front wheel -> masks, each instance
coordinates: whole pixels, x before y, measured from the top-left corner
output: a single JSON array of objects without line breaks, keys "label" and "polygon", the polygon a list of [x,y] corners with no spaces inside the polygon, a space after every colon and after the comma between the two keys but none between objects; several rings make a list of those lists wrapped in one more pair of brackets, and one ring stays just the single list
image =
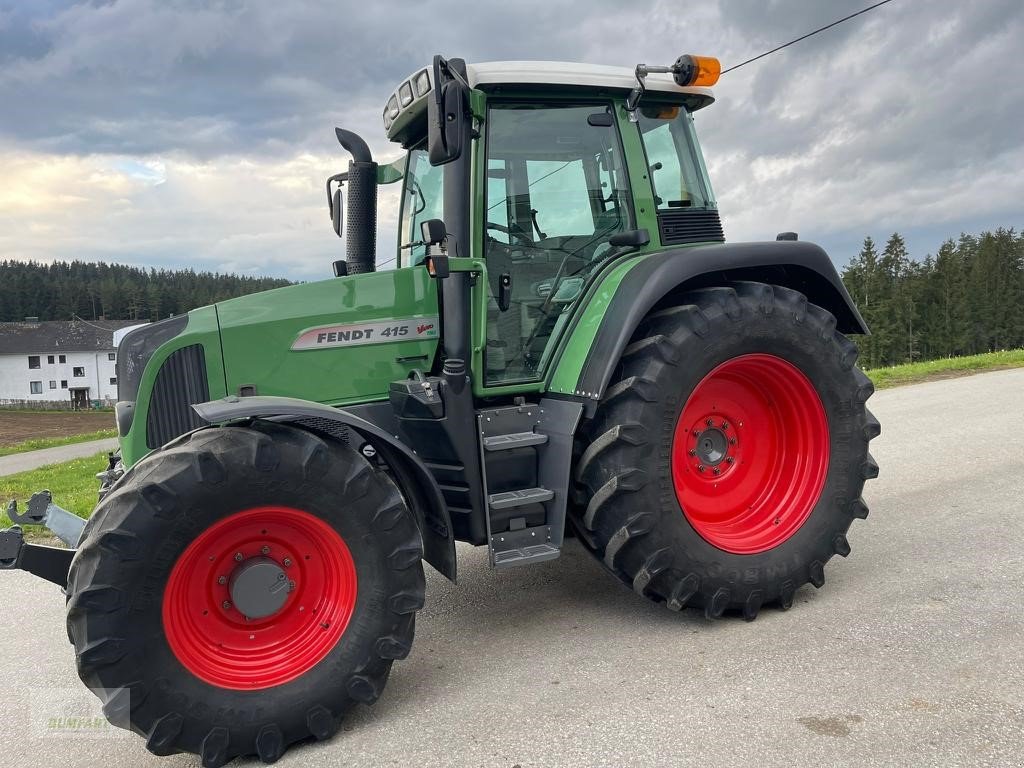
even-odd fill
[{"label": "front wheel", "polygon": [[874,387],[855,366],[856,346],[837,331],[834,317],[793,290],[757,283],[735,283],[725,287],[696,290],[682,296],[678,304],[654,312],[639,326],[593,419],[585,428],[576,475],[582,501],[572,518],[583,542],[611,571],[637,591],[676,610],[688,605],[702,608],[710,618],[734,609],[753,620],[763,604],[791,605],[795,590],[804,584],[824,585],[824,566],[834,554],[845,556],[851,551],[845,535],[853,519],[868,514],[860,494],[865,480],[877,475],[877,466],[868,452],[868,442],[880,433],[879,424],[864,406]]},{"label": "front wheel", "polygon": [[422,547],[418,529],[394,483],[351,448],[285,425],[257,422],[250,428],[230,427],[206,429],[188,435],[137,463],[101,502],[92,525],[70,568],[68,592],[68,626],[82,680],[104,701],[104,712],[112,723],[143,735],[153,753],[190,752],[200,755],[204,766],[218,766],[240,755],[254,754],[273,763],[292,742],[332,736],[341,717],[356,703],[373,703],[384,687],[393,661],[410,653],[416,612],[423,604]]}]

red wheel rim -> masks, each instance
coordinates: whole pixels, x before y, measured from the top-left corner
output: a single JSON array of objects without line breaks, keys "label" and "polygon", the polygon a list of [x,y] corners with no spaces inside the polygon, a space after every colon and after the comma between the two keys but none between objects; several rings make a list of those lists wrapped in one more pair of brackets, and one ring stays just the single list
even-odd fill
[{"label": "red wheel rim", "polygon": [[767,551],[789,539],[803,525],[820,497],[828,469],[830,448],[828,424],[820,398],[808,378],[791,363],[770,354],[749,354],[722,363],[705,376],[687,399],[676,425],[672,453],[672,474],[677,499],[688,521],[706,541],[723,550],[741,555]]},{"label": "red wheel rim", "polygon": [[[342,537],[326,522],[306,512],[286,507],[269,506],[245,510],[224,518],[198,536],[177,559],[165,589],[162,614],[165,635],[175,656],[190,672],[212,685],[235,690],[256,690],[284,684],[302,675],[323,659],[344,634],[355,605],[357,590],[356,566]],[[232,603],[232,573],[254,558],[275,563],[292,587],[278,610],[262,618],[247,618]]]}]

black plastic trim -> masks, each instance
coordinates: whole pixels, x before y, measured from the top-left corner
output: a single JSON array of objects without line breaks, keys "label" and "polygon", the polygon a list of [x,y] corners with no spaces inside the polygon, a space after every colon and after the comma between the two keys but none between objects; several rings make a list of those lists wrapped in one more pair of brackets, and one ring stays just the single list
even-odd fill
[{"label": "black plastic trim", "polygon": [[658,210],[657,215],[661,245],[674,245],[696,243],[725,242],[724,234],[718,210],[699,208],[687,209],[678,209]]},{"label": "black plastic trim", "polygon": [[144,326],[126,334],[119,344],[115,369],[117,379],[118,401],[136,401],[140,384],[146,365],[153,354],[159,347],[182,332],[187,324],[189,315],[184,314]]}]

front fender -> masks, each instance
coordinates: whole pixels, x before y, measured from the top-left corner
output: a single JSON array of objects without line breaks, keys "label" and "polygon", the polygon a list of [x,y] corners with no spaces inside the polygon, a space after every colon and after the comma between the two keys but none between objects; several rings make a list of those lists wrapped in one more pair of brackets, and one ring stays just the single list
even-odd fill
[{"label": "front fender", "polygon": [[453,531],[448,510],[435,478],[414,452],[392,435],[377,425],[346,410],[302,399],[272,396],[232,397],[193,405],[193,409],[207,422],[217,424],[247,418],[259,418],[287,422],[305,418],[327,419],[352,429],[373,445],[390,468],[417,521],[423,538],[424,556],[428,563],[452,581],[456,579],[456,557]]},{"label": "front fender", "polygon": [[752,280],[782,285],[801,291],[812,302],[831,312],[837,318],[837,329],[844,333],[869,333],[868,328],[845,288],[830,258],[822,248],[810,242],[774,241],[731,244],[727,243],[666,250],[626,260],[609,267],[602,280],[588,291],[587,302],[562,349],[549,384],[549,391],[586,399],[588,415],[592,412],[608,384],[623,351],[644,316],[669,295],[689,288],[723,284],[734,280]]}]

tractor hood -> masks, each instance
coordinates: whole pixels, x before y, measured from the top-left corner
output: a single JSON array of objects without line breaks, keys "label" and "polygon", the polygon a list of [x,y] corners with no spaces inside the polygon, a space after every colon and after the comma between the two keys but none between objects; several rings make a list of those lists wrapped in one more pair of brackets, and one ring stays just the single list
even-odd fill
[{"label": "tractor hood", "polygon": [[439,330],[436,284],[422,267],[360,274],[282,288],[225,301],[216,305],[221,341],[227,394],[289,396],[335,405],[386,399],[390,381],[406,378],[414,368],[429,369],[438,344]]},{"label": "tractor hood", "polygon": [[124,338],[119,356],[119,393],[116,416],[124,461],[129,466],[151,450],[202,424],[191,405],[231,395],[287,396],[332,405],[354,404],[387,399],[390,381],[406,379],[413,370],[431,368],[440,340],[436,283],[422,267],[368,273],[285,287],[222,302],[135,330]]}]

